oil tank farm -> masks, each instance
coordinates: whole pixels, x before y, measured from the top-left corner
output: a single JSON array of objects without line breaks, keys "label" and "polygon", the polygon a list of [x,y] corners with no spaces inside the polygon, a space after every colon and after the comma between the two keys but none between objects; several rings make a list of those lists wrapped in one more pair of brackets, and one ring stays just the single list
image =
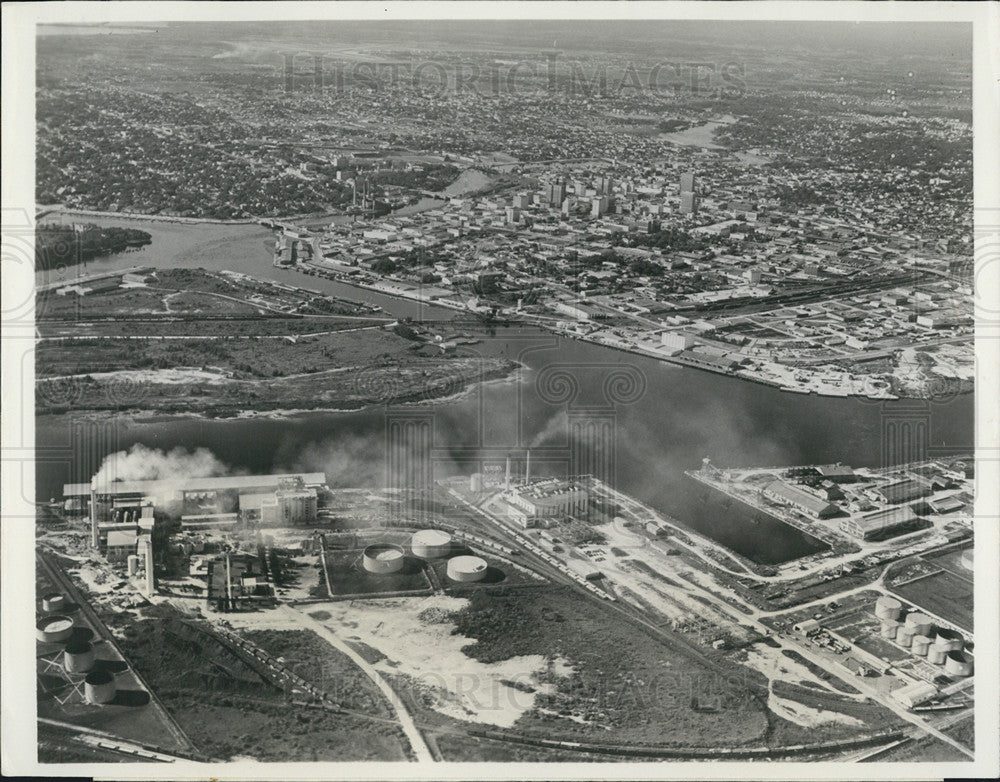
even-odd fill
[{"label": "oil tank farm", "polygon": [[365,548],[363,554],[363,566],[366,571],[376,574],[387,574],[399,572],[405,564],[404,552],[400,547],[388,544],[374,544]]},{"label": "oil tank farm", "polygon": [[446,556],[451,552],[453,544],[452,536],[444,531],[433,529],[426,529],[415,532],[410,539],[410,546],[414,556],[424,559],[434,559]]},{"label": "oil tank farm", "polygon": [[476,556],[464,555],[455,557],[449,560],[447,566],[447,576],[452,581],[465,583],[481,581],[486,575],[488,566],[485,560]]},{"label": "oil tank farm", "polygon": [[87,674],[84,683],[84,692],[87,702],[94,704],[104,704],[113,700],[116,694],[116,684],[114,675],[106,670],[93,670]]},{"label": "oil tank farm", "polygon": [[946,673],[953,676],[965,677],[973,675],[973,659],[966,651],[949,651],[945,659],[944,668]]},{"label": "oil tank farm", "polygon": [[59,593],[50,593],[43,596],[41,600],[42,606],[42,610],[47,613],[56,613],[65,608],[66,604],[65,597]]},{"label": "oil tank farm", "polygon": [[898,599],[888,596],[881,596],[876,600],[875,607],[875,614],[880,620],[887,621],[899,621],[902,617],[903,605]]},{"label": "oil tank farm", "polygon": [[67,644],[64,650],[64,667],[67,672],[72,673],[85,673],[91,670],[95,663],[95,658],[93,646],[90,642],[84,641],[74,641]]},{"label": "oil tank farm", "polygon": [[65,641],[72,635],[74,624],[72,619],[66,616],[60,615],[54,615],[41,619],[36,626],[36,635],[38,640],[49,643],[57,643]]},{"label": "oil tank farm", "polygon": [[920,612],[912,612],[905,617],[905,627],[912,631],[912,635],[925,635],[930,636],[934,627],[933,620],[928,616]]}]

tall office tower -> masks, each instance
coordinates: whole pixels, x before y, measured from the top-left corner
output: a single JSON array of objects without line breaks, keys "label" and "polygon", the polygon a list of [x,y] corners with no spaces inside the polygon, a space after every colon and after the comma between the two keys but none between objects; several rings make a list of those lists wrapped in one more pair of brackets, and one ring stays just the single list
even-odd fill
[{"label": "tall office tower", "polygon": [[680,190],[682,194],[686,192],[694,192],[695,188],[695,176],[693,172],[686,172],[681,174],[680,183]]},{"label": "tall office tower", "polygon": [[692,192],[681,192],[680,212],[686,214],[692,214],[696,212],[698,207],[697,196]]}]

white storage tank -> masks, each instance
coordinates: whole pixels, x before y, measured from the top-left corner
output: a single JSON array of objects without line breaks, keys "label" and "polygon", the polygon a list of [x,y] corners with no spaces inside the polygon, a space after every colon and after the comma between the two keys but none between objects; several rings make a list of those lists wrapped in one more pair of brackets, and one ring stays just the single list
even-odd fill
[{"label": "white storage tank", "polygon": [[377,574],[386,574],[398,572],[403,568],[405,561],[402,549],[397,546],[386,544],[374,544],[364,548],[363,559],[363,566],[366,571]]},{"label": "white storage tank", "polygon": [[947,628],[939,628],[935,634],[934,641],[934,645],[945,652],[962,650],[964,642],[961,633]]},{"label": "white storage tank", "polygon": [[36,636],[40,641],[52,643],[66,641],[72,634],[74,625],[72,619],[68,617],[60,615],[53,615],[39,621],[36,626]]},{"label": "white storage tank", "polygon": [[973,657],[962,651],[952,651],[947,653],[944,665],[946,673],[953,676],[967,677],[973,674]]},{"label": "white storage tank", "polygon": [[488,566],[485,560],[476,556],[464,555],[449,559],[447,566],[447,576],[452,580],[458,582],[474,582],[482,580],[486,574]]},{"label": "white storage tank", "polygon": [[923,635],[914,635],[912,640],[911,649],[912,653],[919,656],[926,656],[929,647],[932,641],[930,637]]},{"label": "white storage tank", "polygon": [[411,549],[414,555],[423,559],[433,559],[443,557],[449,554],[452,549],[452,536],[445,531],[433,529],[418,530],[411,538],[410,543]]},{"label": "white storage tank", "polygon": [[66,598],[60,593],[50,593],[43,596],[41,601],[43,611],[47,613],[54,613],[64,609],[66,605]]},{"label": "white storage tank", "polygon": [[138,573],[139,559],[138,555],[130,554],[127,558],[127,574],[130,576],[134,576]]},{"label": "white storage tank", "polygon": [[881,596],[876,600],[875,607],[875,614],[879,619],[897,621],[901,619],[903,607],[901,601],[890,596]]},{"label": "white storage tank", "polygon": [[93,647],[91,643],[86,641],[69,642],[64,649],[64,667],[67,672],[74,673],[84,673],[89,671],[93,668],[95,661],[95,657]]},{"label": "white storage tank", "polygon": [[914,634],[912,630],[904,626],[898,629],[896,636],[896,643],[905,648],[909,648],[911,647]]},{"label": "white storage tank", "polygon": [[897,621],[883,621],[880,628],[880,635],[884,638],[892,640],[896,637],[898,630],[901,626],[901,623]]},{"label": "white storage tank", "polygon": [[102,704],[107,703],[114,699],[116,692],[116,684],[114,675],[107,670],[98,670],[87,673],[84,684],[85,698],[90,704]]},{"label": "white storage tank", "polygon": [[914,612],[907,615],[905,621],[905,626],[912,631],[914,635],[931,635],[933,628],[933,620],[928,616],[920,612]]},{"label": "white storage tank", "polygon": [[927,651],[927,656],[928,662],[937,665],[943,665],[945,661],[948,652],[934,644],[932,644]]},{"label": "white storage tank", "polygon": [[962,566],[969,571],[973,571],[974,567],[974,550],[970,548],[963,552],[960,561]]}]

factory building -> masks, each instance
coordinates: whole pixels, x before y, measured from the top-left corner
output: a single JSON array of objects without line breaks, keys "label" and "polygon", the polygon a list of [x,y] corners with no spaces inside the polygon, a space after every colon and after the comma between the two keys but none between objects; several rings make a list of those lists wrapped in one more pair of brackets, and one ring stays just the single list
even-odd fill
[{"label": "factory building", "polygon": [[921,520],[909,506],[886,509],[865,515],[844,520],[840,525],[841,530],[855,537],[866,541],[877,540],[897,535],[915,528]]},{"label": "factory building", "polygon": [[[211,477],[181,480],[106,481],[63,485],[63,495],[68,499],[76,498],[82,504],[87,501],[91,524],[91,545],[97,549],[109,531],[136,524],[141,534],[151,531],[152,505],[153,497],[165,506],[179,505],[181,518],[188,517],[189,523],[202,526],[222,525],[235,522],[235,514],[239,509],[238,499],[240,495],[275,494],[274,523],[307,523],[316,517],[316,489],[327,481],[324,472],[271,475]],[[298,519],[289,522],[284,519]]]},{"label": "factory building", "polygon": [[839,510],[836,506],[817,496],[800,488],[781,481],[774,481],[763,489],[763,495],[772,501],[791,506],[811,517],[818,519],[828,518],[836,514]]},{"label": "factory building", "polygon": [[111,530],[107,536],[107,544],[105,554],[108,561],[117,564],[125,563],[130,555],[135,555],[137,550],[138,536],[135,532],[124,531],[120,530]]},{"label": "factory building", "polygon": [[912,478],[907,477],[890,482],[870,490],[871,495],[878,500],[887,504],[899,504],[926,496],[929,492],[928,488],[920,482]]},{"label": "factory building", "polygon": [[905,707],[910,709],[932,698],[937,694],[937,690],[933,685],[923,682],[918,682],[893,691],[892,697]]},{"label": "factory building", "polygon": [[505,492],[503,497],[510,507],[510,515],[522,527],[528,527],[542,525],[572,516],[580,518],[588,516],[590,496],[588,489],[584,485],[571,481],[548,480],[524,486]]}]

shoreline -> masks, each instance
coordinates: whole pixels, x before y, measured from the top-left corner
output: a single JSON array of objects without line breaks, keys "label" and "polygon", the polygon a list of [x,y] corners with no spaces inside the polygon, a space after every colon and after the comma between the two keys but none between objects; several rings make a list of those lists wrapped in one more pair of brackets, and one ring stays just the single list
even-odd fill
[{"label": "shoreline", "polygon": [[35,420],[70,418],[82,420],[105,420],[114,418],[127,417],[139,423],[154,423],[164,421],[192,420],[235,421],[256,419],[277,420],[304,417],[314,414],[345,414],[382,406],[415,406],[457,400],[484,385],[514,383],[517,375],[529,367],[508,358],[509,367],[485,372],[481,378],[464,382],[461,390],[439,395],[428,395],[427,390],[406,394],[390,400],[366,399],[348,403],[340,407],[292,408],[251,408],[244,405],[216,405],[197,410],[177,410],[138,408],[129,408],[117,410],[100,408],[79,408],[64,410],[36,410]]}]

